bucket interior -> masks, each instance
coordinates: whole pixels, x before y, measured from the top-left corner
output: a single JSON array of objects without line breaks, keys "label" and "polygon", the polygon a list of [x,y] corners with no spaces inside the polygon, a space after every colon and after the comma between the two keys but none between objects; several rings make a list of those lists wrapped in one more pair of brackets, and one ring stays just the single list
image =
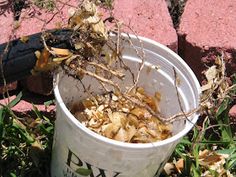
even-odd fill
[{"label": "bucket interior", "polygon": [[[181,112],[179,101],[181,102],[181,107],[187,112],[196,108],[199,102],[200,86],[194,74],[184,61],[176,54],[166,47],[149,39],[143,38],[138,39],[134,36],[129,37],[132,40],[133,46],[127,40],[127,36],[124,35],[124,40],[121,41],[122,49],[122,57],[125,63],[132,71],[136,76],[140,65],[142,61],[137,54],[137,50],[140,55],[144,50],[145,56],[145,65],[140,75],[138,86],[143,87],[148,94],[151,95],[158,91],[161,95],[160,107],[160,111],[163,116],[168,117]],[[88,97],[91,94],[101,94],[105,92],[101,84],[95,79],[85,75],[82,80],[83,86],[80,81],[61,73],[57,82],[60,94],[64,103],[69,107],[73,103]],[[188,118],[193,122],[181,120],[173,122],[172,131],[173,136],[179,133],[188,127],[189,130],[197,120],[195,113],[194,115]],[[125,80],[114,80],[114,82],[118,83],[120,87],[124,89],[133,84],[132,80],[132,76],[127,70]],[[175,82],[178,78],[178,88],[179,97],[177,96]],[[89,94],[84,89],[84,87],[89,88]],[[176,71],[178,77],[175,77],[174,70]],[[141,39],[142,43],[139,43]],[[135,51],[133,47],[135,45]],[[156,68],[152,67],[156,65]]]}]

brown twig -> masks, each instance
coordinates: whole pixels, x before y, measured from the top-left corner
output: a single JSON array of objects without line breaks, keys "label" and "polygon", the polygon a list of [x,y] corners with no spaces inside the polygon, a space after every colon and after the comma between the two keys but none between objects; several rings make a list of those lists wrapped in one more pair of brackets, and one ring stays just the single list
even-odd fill
[{"label": "brown twig", "polygon": [[[124,68],[124,70],[130,71],[129,72],[131,75],[133,83],[135,83],[135,78],[134,74],[130,68],[126,65],[124,61],[121,57],[120,55],[116,56],[119,60],[119,62],[124,66],[120,66]],[[115,49],[107,43],[105,44],[111,51],[116,53]],[[111,32],[113,33],[117,35],[117,33],[115,32]],[[109,41],[114,42],[112,40]]]},{"label": "brown twig", "polygon": [[78,68],[77,71],[81,72],[96,79],[97,79],[97,80],[112,86],[119,91],[121,91],[121,90],[117,84],[116,84],[111,80],[106,79],[94,73],[81,68]]},{"label": "brown twig", "polygon": [[45,49],[54,56],[56,56],[56,53],[54,51],[50,50],[46,43],[45,36],[46,33],[44,31],[41,36],[43,43]]},{"label": "brown twig", "polygon": [[[62,4],[70,7],[76,8],[78,7],[70,4],[69,5],[70,0],[69,0],[66,2],[60,1],[62,0],[58,0],[56,1]],[[78,5],[79,7],[82,3]]]},{"label": "brown twig", "polygon": [[174,84],[175,88],[178,101],[178,104],[181,111],[186,120],[187,120],[193,124],[191,120],[189,119],[188,118],[185,112],[184,111],[183,106],[181,102],[179,93],[178,88],[178,78],[177,73],[175,68],[173,66],[174,76]]},{"label": "brown twig", "polygon": [[2,94],[2,95],[5,101],[6,98],[5,95],[6,92],[7,97],[7,101],[6,105],[7,104],[10,102],[10,98],[9,91],[7,87],[7,84],[6,79],[4,75],[3,59],[4,55],[6,55],[9,50],[10,44],[11,42],[10,41],[12,40],[12,36],[14,36],[16,28],[15,30],[14,26],[11,31],[11,35],[9,35],[7,44],[3,52],[0,56],[0,66],[1,74],[0,72],[3,82],[3,86],[4,90]]},{"label": "brown twig", "polygon": [[7,86],[7,83],[4,75],[3,60],[4,54],[5,56],[8,51],[10,43],[10,41],[9,41],[6,46],[3,53],[1,54],[0,59],[0,63],[1,77],[3,81],[4,86],[3,84],[3,86],[4,90],[2,94],[5,101],[5,97],[4,92],[6,88],[6,91],[8,99],[8,103],[10,102],[10,98]]},{"label": "brown twig", "polygon": [[97,63],[93,62],[87,62],[87,64],[92,65],[101,69],[110,73],[114,76],[120,79],[121,79],[126,75],[122,73],[114,70],[111,70],[109,67],[102,64]]},{"label": "brown twig", "polygon": [[141,59],[141,63],[139,67],[137,75],[134,83],[133,86],[131,86],[129,90],[128,91],[128,92],[132,91],[135,87],[137,87],[138,82],[140,77],[141,72],[144,67],[145,63],[145,55],[143,47],[143,43],[142,42],[139,38],[135,32],[134,34],[139,41],[140,42],[142,54],[140,54],[138,50],[134,45],[129,34],[127,32],[127,36],[129,37],[129,40],[128,40],[131,45],[136,52],[137,56]]}]

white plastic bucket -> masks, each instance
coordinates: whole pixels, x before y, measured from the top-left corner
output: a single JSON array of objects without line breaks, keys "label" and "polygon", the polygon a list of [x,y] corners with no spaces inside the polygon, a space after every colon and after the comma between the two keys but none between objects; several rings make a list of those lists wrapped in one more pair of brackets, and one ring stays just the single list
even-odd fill
[{"label": "white plastic bucket", "polygon": [[[164,165],[169,158],[178,142],[185,134],[189,132],[198,119],[198,115],[194,114],[189,118],[192,122],[181,120],[173,123],[173,136],[165,140],[159,142],[140,144],[124,143],[109,139],[95,133],[85,127],[71,114],[66,105],[68,105],[71,101],[75,101],[87,97],[82,88],[81,83],[76,81],[70,77],[58,74],[56,78],[57,83],[54,90],[57,104],[57,118],[55,124],[55,130],[53,147],[52,151],[51,174],[52,177],[76,177],[85,176],[88,171],[91,173],[87,176],[94,177],[151,177],[159,175]],[[152,94],[157,91],[161,92],[162,99],[160,105],[161,113],[167,117],[180,112],[180,109],[174,83],[175,82],[173,68],[174,67],[177,73],[179,82],[178,91],[181,98],[182,106],[186,112],[195,109],[199,103],[200,87],[199,83],[194,74],[187,64],[176,54],[168,48],[152,40],[141,37],[137,37],[130,35],[134,46],[136,46],[138,51],[144,50],[145,54],[146,62],[140,78],[139,86],[142,86],[148,93]],[[137,72],[141,61],[128,41],[124,40],[120,44],[124,47],[123,54],[123,58],[126,63],[132,70]],[[92,84],[90,90],[100,93],[100,84],[94,79],[85,78],[85,85]],[[160,66],[159,70],[150,69],[150,64]],[[143,48],[139,45],[142,40]],[[129,83],[123,82],[124,86]],[[79,169],[80,174],[75,171]],[[127,39],[127,36],[122,36]]]}]

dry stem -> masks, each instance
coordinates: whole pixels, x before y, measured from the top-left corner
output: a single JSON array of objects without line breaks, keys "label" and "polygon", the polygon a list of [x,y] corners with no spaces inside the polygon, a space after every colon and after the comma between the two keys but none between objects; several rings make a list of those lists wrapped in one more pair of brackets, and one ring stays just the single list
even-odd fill
[{"label": "dry stem", "polygon": [[[128,70],[131,75],[133,83],[135,83],[135,78],[134,74],[131,70],[125,63],[121,57],[119,52],[119,55],[115,56],[119,59],[120,64],[121,62],[121,67],[125,68],[124,69],[124,70]],[[111,51],[116,53],[116,52],[112,46],[110,46],[107,42],[106,45]],[[112,33],[117,34],[116,32],[112,32]],[[114,42],[112,40],[109,41]]]},{"label": "dry stem", "polygon": [[104,78],[94,73],[81,68],[78,68],[77,71],[81,71],[83,73],[96,79],[97,79],[97,80],[112,86],[119,91],[121,91],[121,90],[118,85],[113,82],[110,80]]},{"label": "dry stem", "polygon": [[101,69],[110,73],[114,76],[120,79],[122,79],[125,75],[123,73],[116,71],[112,70],[107,66],[105,66],[102,64],[97,63],[93,62],[87,62],[87,64],[92,65]]},{"label": "dry stem", "polygon": [[51,50],[50,50],[46,43],[45,36],[44,38],[45,33],[44,32],[41,36],[43,43],[45,49],[54,56],[56,56],[55,52]]},{"label": "dry stem", "polygon": [[192,123],[190,119],[189,120],[185,112],[184,111],[180,98],[179,92],[178,89],[178,78],[177,73],[175,68],[173,66],[174,75],[175,81],[174,79],[174,84],[176,92],[179,107],[185,119]]},{"label": "dry stem", "polygon": [[137,87],[138,82],[140,77],[141,72],[145,64],[145,54],[143,48],[143,44],[142,42],[136,34],[137,33],[134,33],[136,37],[139,41],[141,45],[142,54],[140,55],[138,50],[137,49],[134,45],[131,39],[129,34],[127,34],[129,38],[129,40],[128,40],[131,45],[136,52],[137,55],[142,61],[139,68],[135,81],[132,87],[130,87],[130,90],[129,88],[128,93],[134,89],[136,87]]}]

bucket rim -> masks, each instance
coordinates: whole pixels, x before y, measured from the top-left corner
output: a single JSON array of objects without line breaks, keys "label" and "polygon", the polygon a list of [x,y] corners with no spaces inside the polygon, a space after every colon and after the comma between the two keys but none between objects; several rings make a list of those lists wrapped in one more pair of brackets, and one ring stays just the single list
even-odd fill
[{"label": "bucket rim", "polygon": [[[173,136],[164,140],[159,141],[150,143],[128,143],[115,140],[105,137],[94,132],[80,123],[73,115],[66,106],[60,94],[60,92],[57,84],[54,88],[54,92],[55,98],[58,104],[64,112],[67,117],[67,121],[69,121],[75,125],[78,128],[83,131],[83,133],[87,134],[94,139],[110,145],[123,148],[138,149],[147,149],[155,147],[158,147],[177,142],[185,135],[190,131],[197,121],[200,114],[196,113],[195,112],[192,116],[191,122],[186,120],[184,129],[179,132]],[[189,75],[196,87],[195,89],[197,90],[198,97],[200,97],[201,91],[201,89],[200,84],[193,71],[181,57],[173,51],[164,45],[151,39],[144,37],[131,34],[122,33],[121,35],[125,37],[129,37],[131,39],[138,39],[145,43],[148,43],[158,47],[162,50],[164,50],[171,55],[188,70]],[[197,100],[197,104],[199,104],[199,100]],[[58,78],[55,79],[58,80]]]}]

